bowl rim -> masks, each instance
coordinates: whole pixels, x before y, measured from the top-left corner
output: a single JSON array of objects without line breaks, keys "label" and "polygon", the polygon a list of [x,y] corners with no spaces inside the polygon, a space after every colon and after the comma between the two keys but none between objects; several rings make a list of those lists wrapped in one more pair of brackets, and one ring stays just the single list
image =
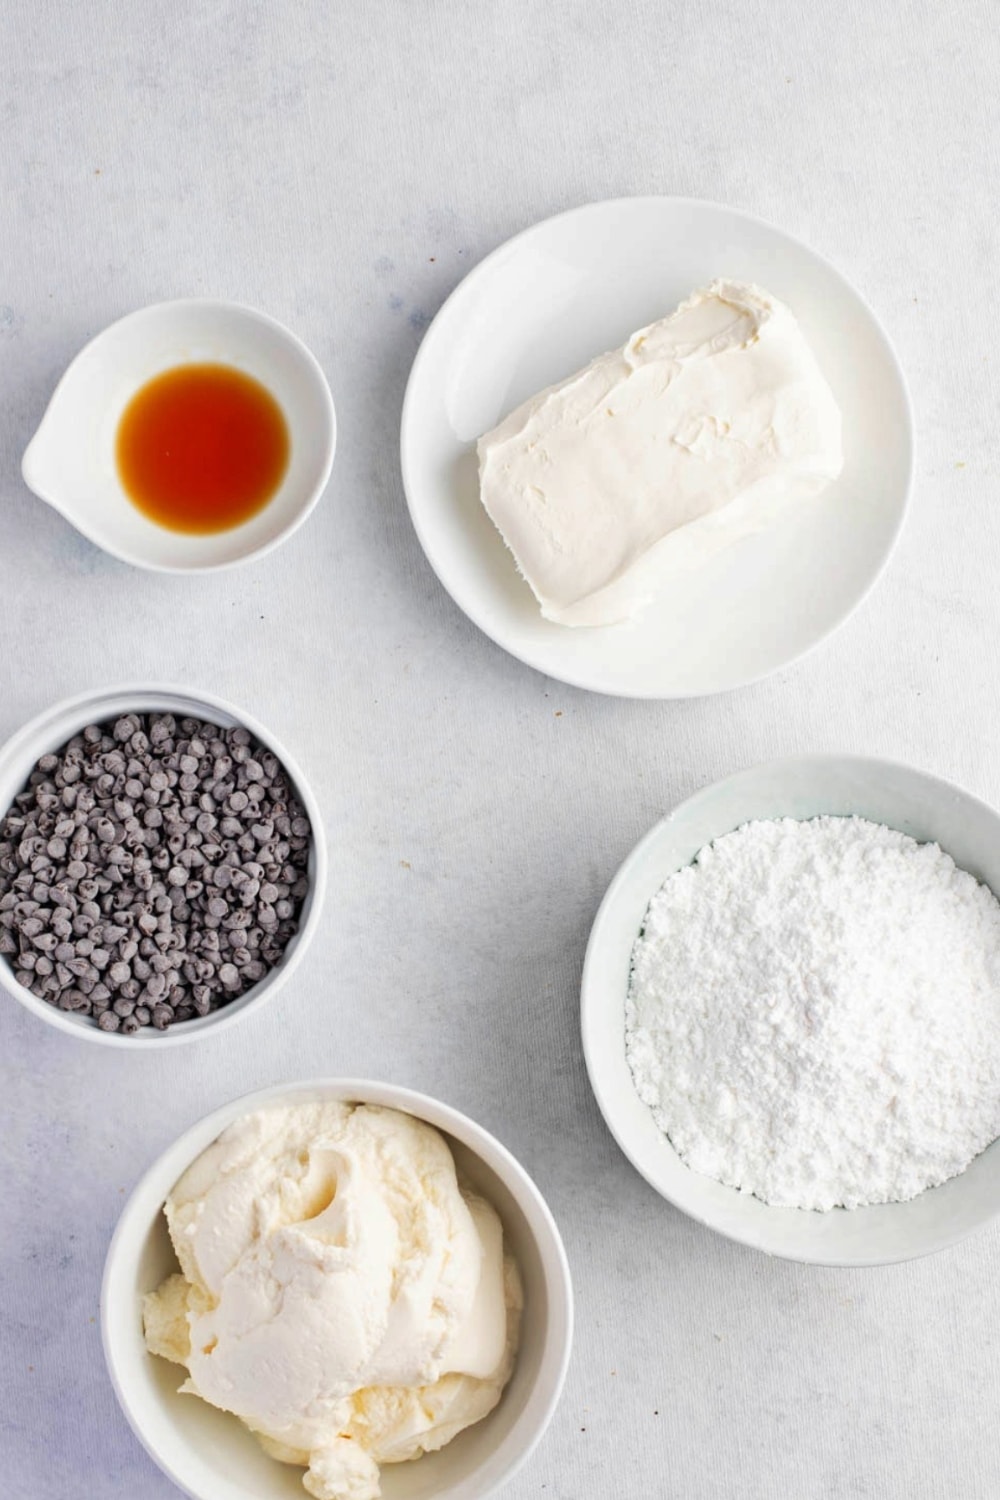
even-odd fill
[{"label": "bowl rim", "polygon": [[[586,199],[532,222],[503,239],[467,270],[439,307],[423,335],[408,376],[401,410],[399,444],[404,497],[413,528],[432,572],[454,603],[493,644],[534,670],[580,690],[631,701],[679,702],[740,691],[796,666],[836,634],[864,606],[891,565],[910,511],[916,473],[917,437],[914,405],[906,374],[887,325],[870,301],[828,255],[818,249],[808,240],[764,216],[715,198],[669,193],[638,193]],[[426,525],[422,506],[412,498],[418,491],[413,434],[414,412],[423,390],[424,368],[435,356],[435,342],[456,312],[475,293],[481,278],[540,231],[611,209],[668,205],[680,209],[697,209],[728,214],[779,236],[807,255],[855,299],[870,322],[901,393],[906,456],[899,511],[879,563],[851,605],[808,642],[777,666],[767,667],[727,686],[707,691],[663,692],[631,688],[627,691],[607,684],[595,684],[589,673],[559,668],[557,674],[543,653],[511,647],[475,598],[457,597],[440,564]]]},{"label": "bowl rim", "polygon": [[[328,873],[328,857],[325,832],[320,806],[296,759],[284,747],[281,741],[255,717],[222,697],[200,688],[192,689],[175,684],[133,682],[104,688],[90,689],[54,703],[21,726],[0,747],[0,776],[22,764],[25,784],[42,750],[37,748],[41,738],[68,718],[77,725],[43,741],[50,748],[58,748],[94,718],[105,719],[120,712],[182,712],[180,705],[189,705],[192,715],[202,709],[208,723],[216,712],[247,728],[279,760],[289,776],[309,818],[312,832],[312,862],[308,913],[278,965],[243,996],[207,1016],[174,1024],[154,1037],[102,1031],[97,1025],[85,1025],[20,985],[8,960],[0,958],[0,988],[19,1002],[28,1011],[63,1032],[82,1040],[125,1049],[172,1046],[192,1043],[246,1018],[274,996],[295,970],[316,932],[324,903]],[[161,710],[156,704],[168,700]]]},{"label": "bowl rim", "polygon": [[[560,1400],[572,1352],[574,1324],[573,1282],[568,1259],[556,1220],[536,1183],[510,1150],[486,1128],[461,1111],[435,1097],[401,1085],[369,1079],[322,1077],[278,1083],[232,1099],[194,1122],[160,1152],[132,1188],[110,1240],[102,1274],[100,1297],[101,1340],[108,1374],[117,1399],[131,1429],[153,1461],[192,1500],[206,1500],[206,1496],[187,1487],[148,1435],[131,1401],[117,1363],[118,1337],[114,1326],[115,1308],[120,1301],[116,1283],[121,1256],[137,1237],[144,1236],[160,1212],[171,1184],[161,1186],[168,1162],[183,1155],[183,1164],[169,1169],[172,1183],[229,1124],[254,1110],[298,1095],[322,1092],[349,1102],[370,1103],[407,1112],[453,1137],[494,1170],[521,1208],[541,1261],[549,1308],[542,1359],[555,1356],[545,1400],[532,1417],[528,1440],[486,1488],[476,1492],[482,1500],[511,1479],[532,1454],[548,1428]],[[148,1199],[155,1199],[157,1206],[150,1221]]]},{"label": "bowl rim", "polygon": [[[612,914],[626,889],[633,870],[656,845],[676,819],[701,802],[746,779],[765,774],[777,776],[801,768],[816,768],[828,763],[860,771],[873,768],[884,774],[914,776],[930,782],[1000,825],[1000,811],[953,780],[898,759],[850,752],[816,751],[756,762],[705,784],[672,806],[634,845],[619,864],[599,904],[589,934],[581,977],[580,1021],[582,1045],[589,1083],[607,1128],[629,1163],[666,1202],[705,1228],[730,1241],[769,1256],[800,1264],[849,1269],[895,1265],[923,1258],[954,1246],[1000,1215],[1000,1203],[976,1224],[940,1234],[931,1245],[919,1245],[906,1252],[847,1257],[819,1252],[807,1254],[761,1244],[753,1238],[717,1224],[710,1214],[675,1196],[641,1158],[629,1128],[624,1125],[607,1074],[607,1061],[598,1043],[596,1013],[602,1001],[594,975],[602,958]],[[686,1175],[700,1177],[674,1152]],[[712,838],[720,838],[732,829],[720,829]],[[918,1198],[936,1190],[928,1187]],[[864,1207],[849,1212],[863,1213]],[[656,893],[650,889],[647,901]]]},{"label": "bowl rim", "polygon": [[[302,339],[278,319],[249,304],[212,297],[186,297],[145,304],[108,323],[83,344],[70,359],[57,382],[21,458],[20,470],[23,482],[32,493],[55,510],[94,546],[124,563],[151,572],[184,576],[218,574],[262,559],[287,540],[303,524],[316,507],[329,482],[336,450],[337,432],[336,409],[327,377],[319,361]],[[77,363],[114,331],[129,323],[139,323],[152,315],[192,310],[208,313],[217,310],[264,326],[294,349],[308,371],[324,410],[323,461],[320,477],[287,525],[260,545],[218,563],[167,564],[143,557],[117,544],[74,515],[69,515],[55,499],[40,492],[29,477],[33,448],[62,389]]]}]

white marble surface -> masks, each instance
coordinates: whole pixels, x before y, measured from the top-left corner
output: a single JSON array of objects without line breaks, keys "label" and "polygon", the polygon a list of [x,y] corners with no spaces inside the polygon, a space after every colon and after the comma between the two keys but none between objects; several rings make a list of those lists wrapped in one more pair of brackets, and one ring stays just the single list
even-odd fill
[{"label": "white marble surface", "polygon": [[[8,0],[3,9],[0,258],[2,736],[52,700],[87,686],[146,677],[203,685],[248,706],[297,751],[325,808],[333,874],[324,928],[291,988],[261,1019],[196,1048],[128,1057],[75,1043],[8,1003],[1,1005],[0,1494],[7,1500],[166,1500],[176,1492],[131,1437],[105,1377],[95,1319],[103,1254],[125,1192],[165,1143],[218,1102],[261,1085],[320,1072],[390,1078],[440,1095],[492,1128],[533,1171],[562,1225],[577,1284],[579,1336],[564,1400],[543,1445],[505,1494],[559,1500],[990,1496],[1000,1491],[1000,1345],[995,1326],[1000,1227],[928,1262],[854,1274],[772,1262],[714,1237],[660,1202],[613,1146],[589,1094],[577,1034],[578,981],[587,928],[616,863],[665,808],[704,782],[756,760],[809,748],[872,751],[912,760],[1000,802],[995,715],[1000,544],[993,445],[998,402],[995,323],[998,38],[991,4],[700,0],[524,3],[242,4],[203,0],[61,6],[53,0]],[[584,199],[648,191],[706,196],[752,210],[805,237],[851,277],[886,321],[910,376],[921,440],[912,516],[890,571],[857,617],[808,660],[756,688],[713,701],[633,705],[568,690],[507,659],[456,612],[425,564],[407,519],[397,465],[398,414],[407,371],[427,321],[467,268],[516,229]],[[326,367],[339,408],[340,446],[331,489],[311,522],[267,563],[209,581],[142,576],[100,554],[23,489],[18,458],[67,359],[103,324],[142,303],[184,293],[227,296],[260,305],[299,331]]]}]

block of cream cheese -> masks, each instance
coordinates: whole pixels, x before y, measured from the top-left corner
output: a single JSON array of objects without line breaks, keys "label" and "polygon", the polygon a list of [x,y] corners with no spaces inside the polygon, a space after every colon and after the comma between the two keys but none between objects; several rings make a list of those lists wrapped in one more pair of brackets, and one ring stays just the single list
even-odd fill
[{"label": "block of cream cheese", "polygon": [[622,349],[602,355],[581,371],[524,402],[478,443],[482,502],[549,620],[571,626],[606,626],[632,618],[652,597],[738,539],[768,526],[785,508],[815,497],[843,468],[839,407],[790,308],[757,286],[718,280],[691,295],[673,314],[633,334]]},{"label": "block of cream cheese", "polygon": [[441,1447],[496,1406],[513,1366],[522,1298],[516,1265],[505,1251],[502,1226],[494,1208],[459,1183],[449,1146],[433,1127],[395,1110],[327,1102],[264,1109],[235,1123],[183,1174],[164,1208],[181,1270],[144,1300],[147,1347],[189,1371],[183,1390],[240,1417],[274,1458],[305,1467],[304,1488],[319,1500],[372,1500],[380,1494],[379,1465],[404,1461]]}]

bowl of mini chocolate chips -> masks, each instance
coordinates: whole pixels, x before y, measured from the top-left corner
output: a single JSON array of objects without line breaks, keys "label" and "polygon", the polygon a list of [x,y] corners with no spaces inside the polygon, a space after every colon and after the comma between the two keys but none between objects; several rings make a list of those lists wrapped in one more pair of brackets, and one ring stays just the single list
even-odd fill
[{"label": "bowl of mini chocolate chips", "polygon": [[76,1036],[118,1046],[190,1041],[247,1015],[271,997],[296,967],[317,924],[326,881],[326,854],[321,817],[313,795],[288,753],[265,728],[240,710],[210,695],[169,687],[128,687],[88,693],[56,705],[22,728],[0,752],[0,985],[37,1016]]}]

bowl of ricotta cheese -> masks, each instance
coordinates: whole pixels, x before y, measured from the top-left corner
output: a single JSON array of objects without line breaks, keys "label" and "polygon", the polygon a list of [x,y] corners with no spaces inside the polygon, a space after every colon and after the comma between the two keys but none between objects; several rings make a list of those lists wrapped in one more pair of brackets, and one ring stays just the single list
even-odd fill
[{"label": "bowl of ricotta cheese", "polygon": [[582,984],[582,1037],[592,1086],[607,1123],[626,1155],[659,1193],[702,1223],[737,1241],[792,1259],[830,1265],[873,1265],[910,1259],[952,1245],[1000,1211],[1000,814],[959,787],[904,764],[824,754],[754,767],[704,789],[673,810],[632,852],[610,885],[591,931]]},{"label": "bowl of ricotta cheese", "polygon": [[572,1333],[571,1284],[559,1233],[534,1184],[498,1142],[467,1118],[429,1098],[386,1084],[328,1080],[274,1088],[233,1102],[193,1127],[152,1167],[130,1198],[109,1250],[102,1294],[102,1323],[107,1363],[124,1412],[153,1458],[184,1491],[199,1500],[269,1500],[308,1494],[319,1500],[416,1500],[430,1496],[467,1500],[488,1494],[522,1463],[549,1422],[564,1380]]}]

